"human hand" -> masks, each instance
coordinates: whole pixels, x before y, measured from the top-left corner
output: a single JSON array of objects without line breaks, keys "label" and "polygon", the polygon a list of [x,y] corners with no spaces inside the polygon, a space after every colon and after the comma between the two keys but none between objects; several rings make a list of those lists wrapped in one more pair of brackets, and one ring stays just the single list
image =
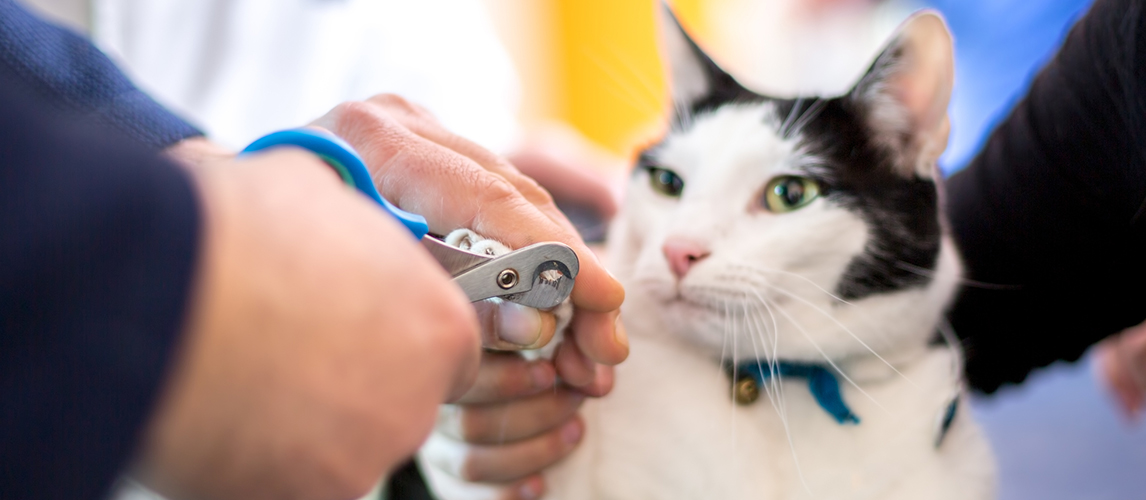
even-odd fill
[{"label": "human hand", "polygon": [[[577,389],[556,382],[557,371],[549,360],[528,361],[517,354],[486,352],[477,380],[469,392],[455,404],[445,407],[440,413],[437,429],[419,452],[424,472],[441,497],[487,498],[504,500],[540,498],[546,489],[541,471],[571,454],[584,434],[584,423],[576,414],[586,397],[603,396],[611,390],[613,382],[613,368],[599,364],[593,383]],[[475,490],[483,491],[483,495],[473,496]]]},{"label": "human hand", "polygon": [[162,399],[143,441],[141,479],[159,492],[175,497],[308,499],[349,498],[366,493],[375,481],[415,451],[432,427],[439,404],[469,388],[479,358],[478,327],[472,307],[440,268],[410,237],[407,231],[362,197],[345,188],[331,169],[306,152],[280,150],[238,161],[202,165],[192,170],[205,211],[201,258],[188,326]]},{"label": "human hand", "polygon": [[[580,259],[580,270],[571,296],[575,311],[567,348],[561,350],[555,360],[563,380],[577,388],[591,386],[597,378],[597,364],[615,365],[628,355],[628,341],[617,322],[624,289],[607,272],[552,201],[547,192],[500,157],[444,129],[430,113],[394,95],[380,95],[367,101],[342,104],[313,124],[337,134],[356,148],[368,165],[380,194],[402,209],[425,216],[433,233],[444,234],[462,227],[517,248],[544,241],[559,241],[572,247]],[[501,349],[537,348],[545,345],[552,338],[555,321],[551,314],[526,309],[511,322],[483,320],[486,347]],[[492,308],[481,311],[484,319],[498,309]]]},{"label": "human hand", "polygon": [[1146,322],[1138,326],[1128,329],[1117,335],[1111,337],[1099,344],[1098,353],[1099,373],[1105,384],[1114,397],[1118,407],[1129,422],[1137,422],[1146,406]]},{"label": "human hand", "polygon": [[[581,267],[572,296],[575,310],[572,326],[553,360],[529,363],[515,355],[486,353],[476,385],[456,405],[443,411],[439,430],[423,450],[433,466],[456,478],[497,483],[504,487],[506,498],[531,498],[521,493],[542,491],[540,470],[570,453],[584,429],[575,414],[585,396],[602,396],[612,388],[612,366],[626,358],[628,341],[617,318],[623,292],[555,206],[549,194],[503,159],[443,129],[437,121],[423,110],[395,96],[378,96],[367,102],[342,105],[315,123],[350,142],[364,158],[382,195],[403,209],[424,215],[435,233],[442,234],[464,227],[516,249],[539,241],[562,241],[577,251]],[[540,333],[532,326],[527,336],[489,319],[496,309],[478,304],[486,346],[504,349],[545,346],[553,336],[553,315],[541,313],[532,321],[521,321],[517,324],[542,324]],[[557,374],[563,385],[554,390]]]},{"label": "human hand", "polygon": [[568,126],[549,125],[532,131],[517,149],[508,156],[513,165],[551,193],[559,206],[564,210],[572,209],[577,212],[568,215],[576,223],[579,217],[587,220],[582,222],[597,222],[600,226],[578,227],[587,241],[600,241],[604,238],[608,221],[612,219],[618,209],[619,189],[627,175],[627,162],[598,146]]}]

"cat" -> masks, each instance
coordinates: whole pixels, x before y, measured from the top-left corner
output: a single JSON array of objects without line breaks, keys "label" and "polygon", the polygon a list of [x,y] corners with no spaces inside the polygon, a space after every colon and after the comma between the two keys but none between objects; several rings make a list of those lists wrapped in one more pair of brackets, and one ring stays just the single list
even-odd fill
[{"label": "cat", "polygon": [[[583,407],[587,433],[575,453],[546,472],[549,499],[993,499],[996,470],[990,448],[962,401],[961,354],[941,318],[960,281],[961,263],[942,217],[937,161],[946,146],[949,126],[946,112],[953,82],[953,42],[940,15],[925,11],[910,17],[851,90],[840,97],[771,98],[746,89],[702,52],[665,8],[662,33],[670,67],[675,111],[666,137],[641,153],[623,207],[607,239],[610,268],[628,290],[622,313],[631,341],[631,358],[618,367],[614,392]],[[446,500],[487,497],[495,490],[456,483],[429,468],[432,486]]]}]

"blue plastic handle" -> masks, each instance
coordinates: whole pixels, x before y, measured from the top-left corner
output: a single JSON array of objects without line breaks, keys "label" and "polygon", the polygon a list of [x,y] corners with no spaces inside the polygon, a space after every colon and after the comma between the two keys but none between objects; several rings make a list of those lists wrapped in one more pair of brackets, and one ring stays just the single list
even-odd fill
[{"label": "blue plastic handle", "polygon": [[301,128],[271,133],[253,142],[243,150],[242,155],[281,146],[295,146],[310,151],[318,156],[338,172],[344,182],[375,201],[409,230],[419,240],[428,233],[428,225],[424,217],[401,210],[380,195],[374,185],[364,161],[352,147],[340,138],[328,132],[316,129]]}]

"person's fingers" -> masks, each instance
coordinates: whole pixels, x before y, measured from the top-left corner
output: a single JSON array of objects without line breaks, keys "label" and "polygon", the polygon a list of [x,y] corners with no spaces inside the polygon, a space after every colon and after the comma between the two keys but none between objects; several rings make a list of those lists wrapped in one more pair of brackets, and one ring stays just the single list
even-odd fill
[{"label": "person's fingers", "polygon": [[618,209],[617,201],[607,181],[600,176],[587,169],[579,168],[555,158],[550,158],[542,152],[515,153],[510,159],[513,165],[525,175],[533,179],[558,201],[570,202],[592,208],[596,214],[606,220],[612,219]]},{"label": "person's fingers", "polygon": [[549,343],[556,331],[556,318],[552,312],[542,311],[515,303],[498,299],[492,299],[474,303],[482,329],[483,346],[488,349],[507,351],[542,348]]},{"label": "person's fingers", "polygon": [[498,500],[536,500],[542,497],[546,492],[546,488],[544,480],[541,475],[534,475],[517,481],[505,488]]},{"label": "person's fingers", "polygon": [[470,459],[462,470],[462,477],[471,481],[494,482],[507,482],[543,470],[571,453],[584,435],[584,424],[579,417],[574,417],[568,423],[553,431],[531,439],[508,445],[487,447],[481,446],[473,447]]},{"label": "person's fingers", "polygon": [[[581,240],[573,226],[555,205],[551,196],[532,179],[524,175],[508,161],[473,142],[450,132],[442,126],[425,110],[399,97],[391,95],[379,95],[367,101],[394,110],[400,123],[421,138],[470,159],[487,171],[496,174],[506,181],[527,201],[548,218],[551,226],[535,226],[530,232],[522,233],[515,227],[513,232],[499,231],[499,227],[491,225],[483,230],[476,227],[470,227],[479,233],[503,242],[514,248],[520,248],[541,241],[558,241],[568,244],[574,249],[582,263],[582,270],[587,272],[583,280],[580,276],[572,298],[578,306],[596,311],[609,311],[617,309],[623,300],[623,290],[613,277],[606,272],[596,257]],[[481,223],[480,217],[485,214],[479,214],[474,223]],[[489,212],[494,217],[500,216],[495,212]]]},{"label": "person's fingers", "polygon": [[1130,352],[1125,338],[1127,333],[1120,335],[1114,336],[1099,344],[1098,351],[1098,358],[1100,373],[1117,406],[1128,420],[1132,422],[1137,420],[1146,405],[1146,395],[1140,382],[1135,375],[1135,356]]},{"label": "person's fingers", "polygon": [[557,346],[553,359],[553,363],[562,382],[576,388],[584,387],[593,383],[596,377],[596,363],[584,355],[576,344],[567,340]]},{"label": "person's fingers", "polygon": [[552,431],[530,439],[508,444],[495,446],[467,445],[440,434],[435,434],[422,449],[422,456],[435,467],[467,481],[486,483],[506,483],[536,474],[565,457],[574,450],[584,435],[584,425],[579,417],[575,417],[564,425]]},{"label": "person's fingers", "polygon": [[469,500],[536,500],[540,498],[546,493],[547,489],[543,476],[538,473],[511,482],[498,484],[465,482],[453,473],[442,470],[436,465],[427,460],[424,452],[421,461],[422,471],[438,498],[450,499],[461,498]]},{"label": "person's fingers", "polygon": [[[476,145],[446,131],[408,106],[398,113],[371,103],[345,103],[316,122],[354,145],[370,167],[377,186],[382,195],[400,207],[426,217],[433,232],[441,234],[464,227],[517,248],[544,241],[558,241],[570,245],[580,258],[580,270],[571,298],[580,311],[605,313],[618,310],[624,297],[623,288],[607,271],[542,189],[507,163]],[[616,326],[599,319],[587,323],[575,333],[590,358],[609,364],[617,363],[627,355],[627,346],[617,343]]]},{"label": "person's fingers", "polygon": [[487,352],[483,354],[480,368],[475,381],[467,393],[457,400],[456,404],[482,404],[506,402],[552,390],[556,383],[556,371],[551,362],[547,360],[528,361],[514,353]]},{"label": "person's fingers", "polygon": [[629,343],[627,334],[619,317],[619,310],[604,312],[597,312],[578,309],[575,314],[571,324],[572,336],[584,355],[597,362],[609,365],[615,365],[627,358],[629,351]]},{"label": "person's fingers", "polygon": [[602,397],[608,394],[613,389],[615,378],[615,372],[613,366],[601,365],[596,365],[595,370],[595,375],[592,381],[585,385],[576,388],[577,391],[589,397]]},{"label": "person's fingers", "polygon": [[1122,415],[1132,422],[1136,418],[1141,400],[1141,395],[1117,351],[1117,343],[1115,338],[1100,345],[1098,353],[1100,372],[1108,389],[1113,397],[1116,406]]},{"label": "person's fingers", "polygon": [[509,403],[444,407],[439,417],[438,431],[471,444],[502,445],[541,435],[558,427],[572,418],[585,399],[585,395],[567,388],[552,391]]}]

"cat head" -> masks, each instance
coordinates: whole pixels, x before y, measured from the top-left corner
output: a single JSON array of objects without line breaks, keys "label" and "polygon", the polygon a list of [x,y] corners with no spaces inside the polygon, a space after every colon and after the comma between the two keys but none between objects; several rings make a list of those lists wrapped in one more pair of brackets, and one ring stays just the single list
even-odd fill
[{"label": "cat head", "polygon": [[953,82],[952,42],[944,22],[936,13],[922,12],[909,19],[850,91],[838,97],[773,98],[752,92],[723,70],[691,40],[666,8],[662,28],[674,108],[671,127],[663,139],[642,152],[627,192],[625,206],[609,240],[614,269],[627,286],[626,321],[653,322],[632,330],[672,334],[726,358],[840,359],[925,346],[956,287],[960,270],[957,254],[941,222],[937,161],[946,146],[949,126],[947,108]]}]

